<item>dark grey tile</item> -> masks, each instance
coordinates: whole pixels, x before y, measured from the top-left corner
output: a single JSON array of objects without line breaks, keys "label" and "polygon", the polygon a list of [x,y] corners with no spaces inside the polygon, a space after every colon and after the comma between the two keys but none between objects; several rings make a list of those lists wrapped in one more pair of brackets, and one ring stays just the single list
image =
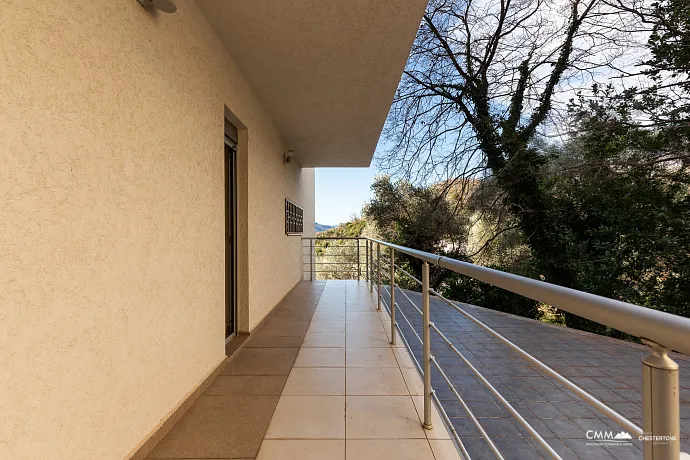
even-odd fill
[{"label": "dark grey tile", "polygon": [[296,358],[299,348],[244,348],[238,352],[237,356],[231,360],[220,375],[288,375]]},{"label": "dark grey tile", "polygon": [[255,458],[279,398],[278,396],[206,396],[202,395],[197,400],[150,454],[148,458]]},{"label": "dark grey tile", "polygon": [[300,348],[303,341],[303,336],[262,336],[262,337],[251,335],[250,338],[244,348]]},{"label": "dark grey tile", "polygon": [[253,395],[280,396],[288,376],[286,375],[269,376],[261,375],[252,375],[248,376],[242,375],[219,375],[209,387],[204,394],[209,395]]}]

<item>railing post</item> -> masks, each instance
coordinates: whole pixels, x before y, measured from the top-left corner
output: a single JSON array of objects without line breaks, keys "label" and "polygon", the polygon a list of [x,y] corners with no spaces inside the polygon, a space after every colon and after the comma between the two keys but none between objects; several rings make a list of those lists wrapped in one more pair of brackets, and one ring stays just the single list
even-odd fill
[{"label": "railing post", "polygon": [[370,277],[369,276],[369,247],[368,240],[365,239],[366,246],[365,247],[365,280],[367,284],[368,285]]},{"label": "railing post", "polygon": [[645,460],[678,460],[680,456],[680,441],[679,368],[676,362],[669,357],[667,349],[651,341],[643,340],[651,349],[650,353],[642,359],[643,383],[643,438],[650,437],[643,440],[643,451]]},{"label": "railing post", "polygon": [[315,250],[314,243],[314,239],[310,238],[310,281],[313,281],[315,273],[314,272],[314,256]]},{"label": "railing post", "polygon": [[368,266],[369,292],[373,294],[373,243],[367,239],[368,255]]},{"label": "railing post", "polygon": [[391,286],[390,295],[390,306],[391,328],[391,344],[394,345],[396,344],[396,330],[395,311],[396,313],[395,304],[395,251],[392,249],[390,249],[390,288]]},{"label": "railing post", "polygon": [[376,250],[377,256],[376,268],[377,274],[377,310],[380,311],[381,309],[381,269],[380,265],[381,261],[380,250],[380,244],[377,243]]},{"label": "railing post", "polygon": [[422,287],[423,309],[423,373],[424,395],[424,415],[423,428],[429,430],[433,429],[431,418],[431,372],[431,361],[430,310],[429,287],[429,264],[424,261],[422,269]]},{"label": "railing post", "polygon": [[359,238],[356,239],[357,243],[357,279],[359,282],[360,278],[360,242]]}]

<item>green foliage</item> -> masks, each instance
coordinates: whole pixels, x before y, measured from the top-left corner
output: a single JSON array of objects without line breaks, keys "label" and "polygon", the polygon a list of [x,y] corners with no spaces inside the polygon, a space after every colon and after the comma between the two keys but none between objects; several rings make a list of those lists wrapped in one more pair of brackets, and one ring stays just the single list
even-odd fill
[{"label": "green foliage", "polygon": [[[632,121],[627,105],[604,95],[595,101],[582,102],[577,106],[576,119],[580,129],[579,134],[564,146],[551,164],[552,168],[542,181],[543,186],[552,198],[555,209],[562,210],[561,220],[566,220],[571,249],[561,262],[569,264],[577,275],[578,288],[585,291],[690,317],[690,227],[690,169],[682,159],[669,159],[668,153],[675,149],[681,138],[671,138],[665,130],[643,128]],[[588,323],[587,329],[601,332],[601,328]]]},{"label": "green foliage", "polygon": [[[366,225],[366,220],[361,218],[354,218],[354,219],[338,226],[319,233],[318,237],[341,238],[352,238],[361,237]],[[315,250],[317,255],[323,255],[328,247],[332,245],[343,246],[347,240],[339,240],[321,240],[317,241]]]},{"label": "green foliage", "polygon": [[[348,222],[319,233],[318,237],[338,238],[334,239],[316,240],[315,250],[315,259],[317,274],[317,279],[356,279],[359,274],[363,274],[364,270],[366,248],[361,240],[351,239],[361,237],[366,226],[366,220],[359,218],[355,218]],[[358,259],[357,245],[360,246]]]},{"label": "green foliage", "polygon": [[[393,243],[427,252],[463,259],[469,226],[469,214],[456,202],[449,200],[447,195],[448,187],[440,186],[415,186],[406,181],[392,182],[389,176],[376,177],[372,187],[374,198],[364,207],[363,215],[373,223],[380,238]],[[405,265],[416,278],[421,279],[421,262],[417,259],[400,254],[398,262]],[[430,274],[432,287],[438,287],[446,275],[447,271],[433,267]],[[415,283],[411,283],[410,287],[415,287]]]},{"label": "green foliage", "polygon": [[[522,296],[514,294],[489,284],[481,282],[465,276],[454,273],[446,279],[441,287],[441,294],[448,298],[487,308],[534,319],[539,319],[541,315],[537,302]],[[504,271],[506,267],[498,266],[488,267]],[[520,273],[527,277],[530,273]]]},{"label": "green foliage", "polygon": [[648,43],[653,58],[646,63],[651,67],[650,75],[660,76],[663,71],[667,71],[676,74],[688,73],[690,60],[690,11],[690,3],[685,0],[667,0],[655,2],[652,6],[652,11],[650,15],[653,19],[653,28]]}]

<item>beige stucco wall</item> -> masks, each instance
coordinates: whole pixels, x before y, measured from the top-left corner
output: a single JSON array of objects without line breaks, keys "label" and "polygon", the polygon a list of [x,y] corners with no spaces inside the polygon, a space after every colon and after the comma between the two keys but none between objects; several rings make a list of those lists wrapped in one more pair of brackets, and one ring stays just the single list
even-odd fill
[{"label": "beige stucco wall", "polygon": [[223,114],[225,105],[244,125],[244,193],[246,210],[244,260],[241,277],[250,315],[239,320],[254,326],[299,279],[299,238],[283,235],[283,198],[309,203],[313,228],[313,171],[282,163],[283,141],[252,91],[191,0],[176,0],[177,14],[150,16],[133,0],[50,1],[36,0],[3,0],[0,4],[0,300],[0,459],[123,459],[224,357],[224,253]]}]

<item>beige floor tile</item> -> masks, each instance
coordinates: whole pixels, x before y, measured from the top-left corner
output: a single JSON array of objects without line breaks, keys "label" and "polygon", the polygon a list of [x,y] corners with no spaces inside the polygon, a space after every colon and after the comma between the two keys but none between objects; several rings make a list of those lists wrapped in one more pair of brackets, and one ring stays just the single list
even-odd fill
[{"label": "beige floor tile", "polygon": [[355,368],[351,367],[346,369],[347,395],[409,395],[408,389],[402,376],[401,371],[397,367],[393,368]]},{"label": "beige floor tile", "polygon": [[397,439],[393,440],[387,439],[375,440],[347,440],[347,460],[385,460],[389,459],[404,460],[435,460],[428,441],[424,439]]},{"label": "beige floor tile", "polygon": [[346,346],[345,334],[341,333],[306,333],[302,346],[303,347],[320,347],[341,348]]},{"label": "beige floor tile", "polygon": [[349,348],[387,348],[391,346],[385,333],[380,333],[359,333],[347,334],[346,347]]},{"label": "beige floor tile", "polygon": [[284,395],[298,396],[315,395],[345,395],[345,368],[307,367],[301,368],[293,368],[288,378],[282,393]]},{"label": "beige floor tile", "polygon": [[393,348],[393,352],[396,358],[399,368],[416,368],[412,359],[407,349],[403,348]]},{"label": "beige floor tile", "polygon": [[263,441],[256,460],[345,460],[345,440],[267,440]]},{"label": "beige floor tile", "polygon": [[356,311],[352,312],[348,311],[346,314],[346,318],[348,322],[351,321],[360,321],[364,322],[365,321],[369,322],[380,321],[378,314],[373,309],[370,311]]},{"label": "beige floor tile", "polygon": [[[424,430],[428,439],[451,439],[450,435],[443,422],[432,400],[432,422],[433,430]],[[424,409],[424,400],[423,396],[412,396],[413,402],[419,418],[420,424],[423,419]]]},{"label": "beige floor tile", "polygon": [[398,364],[391,347],[385,348],[352,348],[347,352],[346,359],[346,367],[366,367],[381,368],[385,367],[398,368]]},{"label": "beige floor tile", "polygon": [[345,348],[301,348],[294,365],[296,367],[345,367]]},{"label": "beige floor tile", "polygon": [[319,333],[344,333],[346,329],[346,321],[312,321],[306,332]]},{"label": "beige floor tile", "polygon": [[321,303],[316,307],[315,311],[322,312],[346,312],[346,306],[344,300],[339,303],[329,303],[325,304]]},{"label": "beige floor tile", "polygon": [[424,395],[424,390],[423,381],[419,374],[417,370],[413,368],[400,368],[401,371],[408,389],[410,395]]},{"label": "beige floor tile", "polygon": [[346,306],[346,310],[348,313],[353,312],[370,312],[375,311],[375,306],[369,298],[364,299],[360,299],[348,301]]},{"label": "beige floor tile", "polygon": [[362,321],[348,320],[346,327],[346,332],[357,332],[368,333],[385,332],[384,328],[379,320],[370,320]]},{"label": "beige floor tile", "polygon": [[440,440],[430,439],[429,443],[431,446],[435,459],[436,460],[461,460],[461,457],[453,441],[451,440]]},{"label": "beige floor tile", "polygon": [[[395,348],[406,349],[405,344],[403,340],[400,336],[399,330],[397,328],[396,330],[396,343],[392,345],[390,345],[391,347]],[[389,341],[391,337],[390,328],[386,328],[386,335]],[[410,340],[417,340],[415,336]],[[409,341],[409,337],[405,337],[408,338]]]},{"label": "beige floor tile", "polygon": [[342,312],[320,311],[317,309],[312,318],[312,321],[346,321],[346,313]]},{"label": "beige floor tile", "polygon": [[387,335],[390,336],[391,327],[390,318],[386,320],[384,320],[382,321],[382,325],[384,329],[384,333],[385,331]]},{"label": "beige floor tile", "polygon": [[317,304],[316,308],[340,308],[345,309],[345,296],[341,294],[335,296],[329,295],[326,297],[322,296]]},{"label": "beige floor tile", "polygon": [[347,439],[381,439],[425,438],[425,434],[414,408],[414,404],[409,396],[347,396]]},{"label": "beige floor tile", "polygon": [[345,439],[345,396],[281,396],[264,439]]}]

